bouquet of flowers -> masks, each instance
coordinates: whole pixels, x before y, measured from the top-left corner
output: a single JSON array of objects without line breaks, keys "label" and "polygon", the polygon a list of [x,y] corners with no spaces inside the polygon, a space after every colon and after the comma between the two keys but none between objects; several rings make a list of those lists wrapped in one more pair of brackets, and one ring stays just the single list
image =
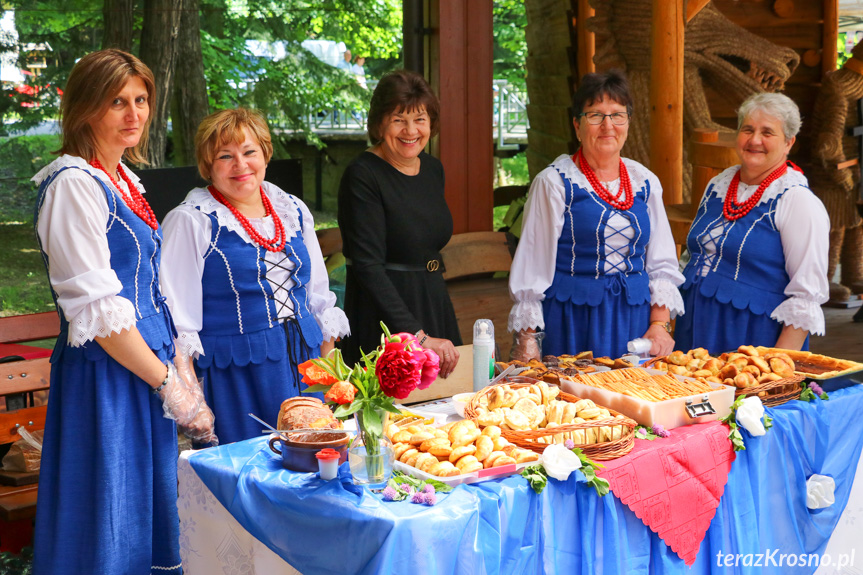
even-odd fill
[{"label": "bouquet of flowers", "polygon": [[343,420],[355,415],[359,433],[369,456],[374,455],[382,437],[386,413],[400,413],[394,406],[394,399],[405,399],[415,389],[427,389],[436,378],[440,369],[438,356],[434,351],[422,348],[413,334],[405,333],[392,334],[382,322],[383,335],[380,347],[371,352],[364,353],[358,363],[351,367],[346,364],[339,349],[334,349],[327,357],[312,359],[297,367],[303,376],[302,381],[309,386],[303,392],[323,392],[328,403],[337,405],[333,415]]}]

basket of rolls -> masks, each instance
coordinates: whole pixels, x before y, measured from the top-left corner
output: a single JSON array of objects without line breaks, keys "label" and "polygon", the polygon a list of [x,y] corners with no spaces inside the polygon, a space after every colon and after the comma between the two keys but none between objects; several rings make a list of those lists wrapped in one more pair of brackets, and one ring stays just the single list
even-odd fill
[{"label": "basket of rolls", "polygon": [[516,472],[516,466],[538,461],[540,456],[531,451],[519,448],[501,436],[501,428],[491,425],[481,430],[470,420],[460,420],[437,428],[430,425],[412,425],[405,427],[389,426],[386,431],[393,444],[396,467],[405,466],[412,475],[424,478],[431,476],[450,485],[473,482],[480,479],[480,471],[487,470],[487,476],[499,476],[498,469],[503,473]]},{"label": "basket of rolls", "polygon": [[781,351],[767,350],[762,353],[755,346],[742,345],[736,351],[722,354],[717,357],[711,356],[705,348],[697,348],[686,353],[678,350],[667,356],[658,357],[644,364],[645,367],[668,371],[668,373],[692,377],[699,380],[725,384],[736,388],[735,397],[758,395],[765,406],[776,406],[798,398],[802,391],[801,382],[805,376],[795,373],[795,363],[788,354]]},{"label": "basket of rolls", "polygon": [[465,416],[475,420],[481,429],[493,426],[501,428],[503,437],[519,447],[541,453],[549,443],[563,443],[569,439],[590,458],[596,460],[611,460],[626,454],[633,448],[635,421],[615,411],[597,405],[589,399],[583,399],[561,391],[559,387],[541,381],[534,383],[505,383],[489,386],[478,392],[465,409]]}]

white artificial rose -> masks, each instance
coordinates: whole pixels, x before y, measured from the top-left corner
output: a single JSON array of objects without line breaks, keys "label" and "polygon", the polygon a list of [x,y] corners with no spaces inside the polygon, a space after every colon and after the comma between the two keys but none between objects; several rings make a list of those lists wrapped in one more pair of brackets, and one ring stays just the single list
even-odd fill
[{"label": "white artificial rose", "polygon": [[807,507],[810,509],[819,509],[831,506],[835,501],[835,497],[834,493],[835,487],[835,480],[831,477],[822,475],[814,474],[806,481],[807,495]]},{"label": "white artificial rose", "polygon": [[577,455],[561,444],[551,444],[544,449],[542,456],[542,464],[546,471],[547,475],[561,481],[567,480],[570,474],[581,467],[581,462]]},{"label": "white artificial rose", "polygon": [[752,396],[744,399],[736,412],[736,419],[737,423],[748,431],[753,436],[760,436],[765,434],[766,430],[763,424],[762,418],[764,414],[764,407],[760,398],[756,396]]}]

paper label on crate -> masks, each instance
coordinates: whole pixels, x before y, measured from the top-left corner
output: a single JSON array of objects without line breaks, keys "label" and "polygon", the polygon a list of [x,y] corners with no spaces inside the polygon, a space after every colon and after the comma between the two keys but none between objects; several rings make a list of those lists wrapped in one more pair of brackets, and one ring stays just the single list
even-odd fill
[{"label": "paper label on crate", "polygon": [[670,437],[653,441],[637,440],[631,452],[626,456],[603,463],[606,468],[597,470],[597,475],[609,481],[612,492],[638,516],[650,529],[656,533],[690,566],[694,563],[698,550],[715,513],[724,490],[735,454],[728,436],[728,428],[717,421],[673,429]]}]

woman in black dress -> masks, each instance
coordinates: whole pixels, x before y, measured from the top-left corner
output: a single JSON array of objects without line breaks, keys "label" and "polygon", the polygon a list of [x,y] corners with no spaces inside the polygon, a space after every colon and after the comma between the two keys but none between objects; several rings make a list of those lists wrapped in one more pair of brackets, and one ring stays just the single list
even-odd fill
[{"label": "woman in black dress", "polygon": [[453,223],[444,195],[444,174],[441,162],[423,151],[430,137],[437,134],[439,102],[424,78],[412,72],[401,70],[385,75],[374,90],[368,116],[368,131],[372,146],[353,161],[344,172],[340,185],[338,218],[347,262],[345,311],[350,321],[352,335],[340,343],[347,361],[352,362],[359,358],[359,349],[368,352],[380,344],[382,320],[391,331],[415,333],[421,345],[436,352],[441,358],[441,377],[448,377],[459,360],[455,346],[461,343],[457,322],[444,280],[440,252],[452,235]]}]

